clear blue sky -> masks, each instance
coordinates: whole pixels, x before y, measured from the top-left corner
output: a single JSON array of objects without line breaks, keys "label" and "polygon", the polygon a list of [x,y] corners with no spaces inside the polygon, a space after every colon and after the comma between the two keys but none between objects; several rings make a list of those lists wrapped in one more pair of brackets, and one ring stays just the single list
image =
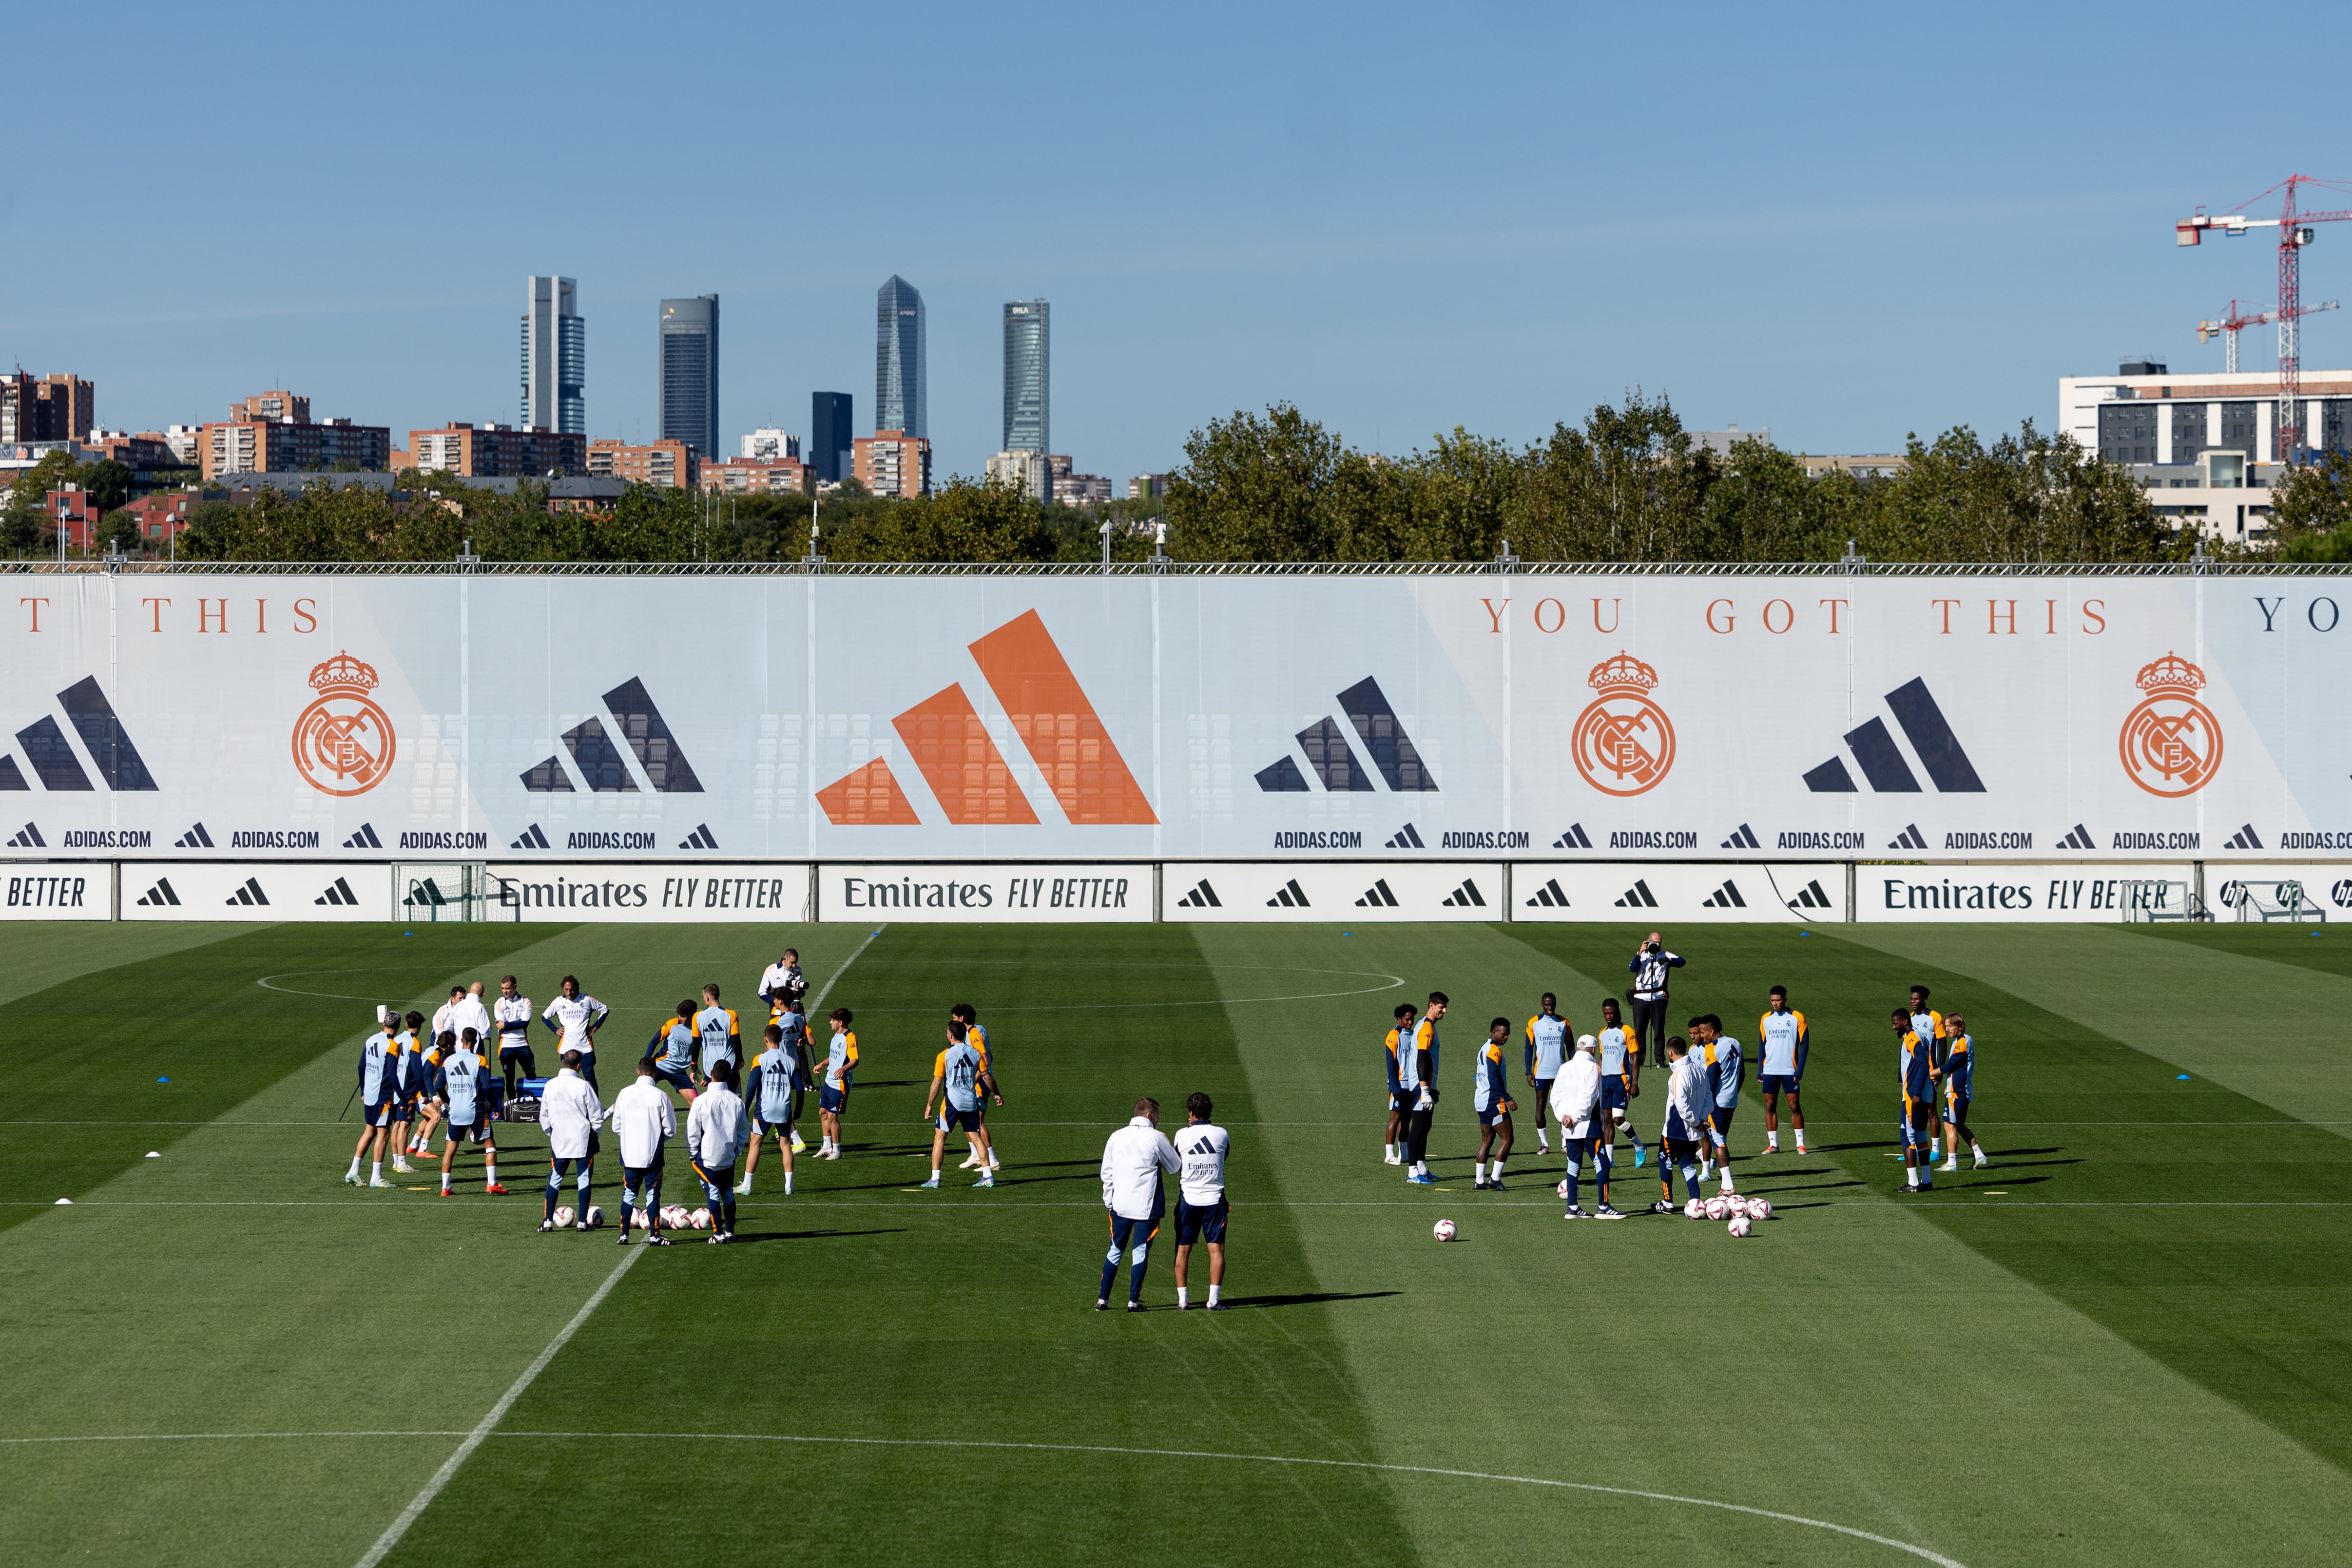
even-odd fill
[{"label": "clear blue sky", "polygon": [[[2272,247],[2258,238],[2176,251],[2169,225],[2200,202],[2221,211],[2292,172],[2352,177],[2341,95],[2315,64],[2295,91],[2251,23],[2222,50],[2210,5],[1895,7],[1371,5],[545,6],[483,5],[32,7],[13,21],[23,162],[0,186],[0,360],[94,378],[102,423],[136,428],[222,417],[232,399],[280,384],[312,396],[315,410],[394,428],[515,417],[523,277],[535,270],[574,276],[588,324],[591,434],[649,434],[657,298],[721,294],[725,435],[771,422],[804,434],[811,390],[848,390],[871,425],[875,288],[895,270],[926,296],[937,472],[975,472],[999,441],[1002,301],[1041,295],[1054,304],[1054,447],[1118,478],[1176,463],[1188,431],[1234,409],[1289,399],[1360,445],[1402,452],[1453,426],[1525,442],[1635,386],[1667,393],[1693,425],[1768,425],[1785,447],[1872,451],[1962,422],[1988,430],[2054,419],[2054,379],[2150,351],[2179,369],[2221,365],[2193,321],[2273,290]],[[2306,297],[2352,296],[2352,223],[2306,252]],[[2352,311],[2306,327],[2306,366],[2352,361]],[[2273,363],[2271,335],[2252,331],[2248,368]]]}]

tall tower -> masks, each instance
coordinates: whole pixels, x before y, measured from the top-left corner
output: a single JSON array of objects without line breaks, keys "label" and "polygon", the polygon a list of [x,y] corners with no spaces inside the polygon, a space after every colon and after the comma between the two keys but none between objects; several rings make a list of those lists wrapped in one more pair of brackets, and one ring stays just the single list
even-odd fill
[{"label": "tall tower", "polygon": [[542,428],[564,434],[584,434],[584,319],[578,315],[575,281],[570,277],[533,276],[527,279],[527,308],[521,319],[521,403],[520,423],[524,429]]},{"label": "tall tower", "polygon": [[894,273],[877,293],[877,336],[876,431],[898,429],[911,437],[927,437],[927,356],[924,303],[918,290]]},{"label": "tall tower", "polygon": [[695,447],[704,459],[719,458],[719,300],[716,293],[689,298],[670,298],[660,301],[658,323],[659,340],[658,428],[660,439],[683,441]]},{"label": "tall tower", "polygon": [[1007,302],[1003,308],[1003,450],[1047,454],[1050,449],[1050,306],[1044,299]]},{"label": "tall tower", "polygon": [[818,392],[812,393],[812,413],[806,463],[817,481],[831,483],[851,476],[855,438],[853,396],[845,392]]}]

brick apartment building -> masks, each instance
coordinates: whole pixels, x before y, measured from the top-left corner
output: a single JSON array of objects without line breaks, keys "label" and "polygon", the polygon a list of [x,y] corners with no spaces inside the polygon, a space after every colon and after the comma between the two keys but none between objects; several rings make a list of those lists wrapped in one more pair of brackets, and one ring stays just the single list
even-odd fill
[{"label": "brick apartment building", "polygon": [[931,486],[931,449],[928,439],[909,436],[901,430],[882,430],[872,436],[856,438],[853,444],[853,475],[871,495],[910,498],[929,494]]},{"label": "brick apartment building", "polygon": [[588,472],[587,439],[584,434],[560,433],[541,428],[524,429],[507,424],[453,422],[436,430],[413,430],[406,460],[395,464],[425,472],[444,471],[462,477],[533,477],[578,476]]},{"label": "brick apartment building", "polygon": [[94,425],[94,383],[70,375],[49,375],[37,378],[21,371],[0,374],[0,444],[87,440]]},{"label": "brick apartment building", "polygon": [[796,458],[757,459],[747,457],[731,457],[721,461],[700,464],[700,487],[706,491],[722,495],[807,494],[811,487],[808,467]]},{"label": "brick apartment building", "polygon": [[198,448],[203,481],[209,486],[219,477],[242,473],[299,473],[349,467],[368,471],[386,470],[391,452],[389,427],[360,426],[346,417],[312,422],[310,399],[281,390],[263,392],[233,405],[229,420],[205,423]]},{"label": "brick apartment building", "polygon": [[688,444],[676,439],[633,444],[617,439],[593,441],[588,446],[587,471],[590,476],[614,478],[632,483],[664,488],[698,487],[701,467],[698,453]]}]

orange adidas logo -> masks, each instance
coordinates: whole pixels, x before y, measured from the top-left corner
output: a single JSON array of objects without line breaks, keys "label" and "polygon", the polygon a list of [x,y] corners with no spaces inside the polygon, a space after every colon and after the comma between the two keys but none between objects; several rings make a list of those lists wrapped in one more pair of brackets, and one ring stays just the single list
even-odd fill
[{"label": "orange adidas logo", "polygon": [[[1072,825],[1156,825],[1157,816],[1043,621],[1033,609],[968,645],[990,688]],[[893,727],[951,825],[1034,825],[1039,819],[961,685],[952,684],[893,718]],[[815,793],[817,801],[832,825],[920,825],[920,820],[885,758],[877,758]]]}]

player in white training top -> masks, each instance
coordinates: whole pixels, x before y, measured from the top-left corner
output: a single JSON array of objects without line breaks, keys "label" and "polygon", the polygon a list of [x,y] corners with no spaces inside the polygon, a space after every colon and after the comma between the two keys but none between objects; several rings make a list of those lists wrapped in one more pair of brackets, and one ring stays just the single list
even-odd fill
[{"label": "player in white training top", "polygon": [[568,975],[562,978],[560,995],[542,1012],[543,1023],[560,1037],[559,1052],[574,1051],[581,1053],[576,1074],[593,1089],[596,1088],[594,1035],[610,1010],[593,998],[583,993],[576,977]]},{"label": "player in white training top", "polygon": [[1196,1240],[1206,1244],[1211,1260],[1207,1311],[1229,1310],[1220,1298],[1224,1270],[1224,1239],[1229,1211],[1224,1182],[1224,1166],[1230,1143],[1228,1132],[1212,1123],[1213,1102],[1206,1092],[1195,1092],[1187,1098],[1188,1124],[1172,1140],[1180,1161],[1177,1245],[1174,1266],[1178,1311],[1188,1307],[1187,1269],[1191,1249]]}]

